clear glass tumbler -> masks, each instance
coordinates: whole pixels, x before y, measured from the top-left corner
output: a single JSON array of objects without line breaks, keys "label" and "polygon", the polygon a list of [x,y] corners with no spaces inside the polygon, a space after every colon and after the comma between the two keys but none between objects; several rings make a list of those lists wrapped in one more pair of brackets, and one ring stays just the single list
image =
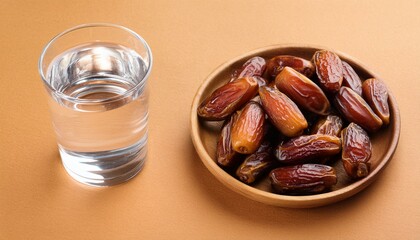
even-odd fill
[{"label": "clear glass tumbler", "polygon": [[148,96],[147,83],[152,67],[152,54],[150,48],[143,38],[131,30],[118,25],[101,23],[81,25],[67,30],[53,38],[44,48],[39,61],[39,71],[48,95],[48,100],[52,116],[53,125],[57,138],[59,150],[64,167],[71,176],[78,181],[87,184],[97,186],[108,186],[117,184],[128,180],[135,176],[142,168],[147,156],[148,120]]}]

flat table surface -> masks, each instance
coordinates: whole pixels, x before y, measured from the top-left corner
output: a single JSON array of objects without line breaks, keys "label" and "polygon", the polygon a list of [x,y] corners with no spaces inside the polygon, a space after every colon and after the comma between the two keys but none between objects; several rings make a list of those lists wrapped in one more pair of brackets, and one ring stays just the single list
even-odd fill
[{"label": "flat table surface", "polygon": [[[408,1],[275,1],[240,0],[224,1],[165,1],[153,0],[131,1],[44,1],[2,0],[0,4],[0,65],[3,73],[0,78],[0,239],[301,239],[420,239],[420,163],[419,154],[420,44],[420,1]],[[401,112],[402,125],[399,145],[391,162],[375,182],[362,192],[342,202],[314,209],[288,209],[265,205],[248,199],[232,191],[220,183],[202,164],[191,142],[189,124],[190,108],[195,92],[208,74],[221,64],[245,52],[265,46],[283,43],[321,45],[344,52],[358,59],[382,77],[396,98]],[[154,66],[150,81],[149,157],[143,171],[129,182],[111,188],[94,188],[77,183],[67,175],[60,161],[45,92],[36,66],[43,46],[54,36],[69,27],[90,22],[111,22],[129,27],[144,37],[151,46],[154,56]]]}]

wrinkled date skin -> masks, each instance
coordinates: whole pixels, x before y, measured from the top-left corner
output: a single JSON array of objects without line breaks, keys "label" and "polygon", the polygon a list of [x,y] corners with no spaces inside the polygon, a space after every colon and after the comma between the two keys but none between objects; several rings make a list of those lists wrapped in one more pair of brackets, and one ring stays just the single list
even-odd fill
[{"label": "wrinkled date skin", "polygon": [[272,152],[272,144],[268,141],[264,141],[261,145],[256,152],[248,156],[238,168],[236,172],[236,176],[237,176],[239,180],[247,184],[252,184],[257,180],[263,175],[269,171],[276,165],[276,160]]},{"label": "wrinkled date skin", "polygon": [[327,98],[324,93],[314,82],[290,67],[285,67],[277,76],[275,80],[276,86],[281,92],[285,94],[289,97],[297,104],[301,107],[309,111],[322,115],[327,115],[330,111],[330,104]]},{"label": "wrinkled date skin", "polygon": [[272,187],[277,193],[283,194],[296,195],[315,194],[324,192],[328,190],[337,183],[337,177],[335,171],[332,167],[326,165],[316,164],[304,164],[300,165],[297,165],[277,168],[271,171],[269,175]]},{"label": "wrinkled date skin", "polygon": [[257,81],[259,87],[268,85],[269,83],[270,82],[266,79],[262,77],[256,76],[252,77]]},{"label": "wrinkled date skin", "polygon": [[228,168],[238,164],[241,159],[242,156],[238,153],[233,150],[231,143],[231,133],[232,127],[234,123],[237,119],[238,115],[237,113],[233,113],[230,119],[225,122],[222,128],[220,136],[217,143],[216,152],[216,160],[219,165],[223,167]]},{"label": "wrinkled date skin", "polygon": [[214,121],[224,120],[228,117],[234,112],[240,108],[256,95],[258,91],[258,84],[256,80],[252,77],[244,77],[228,83],[222,86],[217,89],[201,103],[197,110],[198,115],[205,120]]},{"label": "wrinkled date skin", "polygon": [[275,79],[278,74],[287,66],[292,68],[309,78],[312,77],[315,71],[315,68],[311,61],[309,61],[305,59],[299,57],[287,55],[281,55],[274,57],[267,61],[267,66],[266,71],[269,78],[274,79]]},{"label": "wrinkled date skin", "polygon": [[341,150],[341,141],[338,137],[329,135],[319,134],[312,135],[305,135],[290,139],[290,140],[284,143],[279,145],[275,150],[275,155],[278,160],[282,163],[287,164],[294,164],[307,163],[320,160],[324,157],[333,155],[338,154]]},{"label": "wrinkled date skin", "polygon": [[[329,115],[326,117],[324,117],[320,119],[313,125],[311,134],[324,134],[338,137],[342,136],[340,134],[343,127],[343,121],[339,116],[335,115]],[[337,156],[328,156],[330,157],[326,157],[319,159],[319,163],[321,164],[325,164],[330,163],[338,159]]]},{"label": "wrinkled date skin", "polygon": [[259,103],[252,101],[250,101],[244,108],[239,115],[237,119],[233,125],[231,135],[231,140],[232,148],[237,152],[243,154],[251,154],[255,152],[261,144],[263,139],[265,128],[265,114],[263,109]]},{"label": "wrinkled date skin", "polygon": [[354,122],[361,126],[366,130],[370,132],[374,132],[378,130],[382,125],[382,121],[373,111],[363,98],[356,93],[351,89],[347,87],[342,87],[338,93],[335,98],[336,107],[346,119],[349,122]]},{"label": "wrinkled date skin", "polygon": [[262,76],[266,68],[266,61],[264,58],[256,56],[256,57],[251,58],[243,64],[242,68],[234,71],[232,75],[232,80],[239,78],[245,77]]},{"label": "wrinkled date skin", "polygon": [[343,61],[342,60],[343,74],[343,79],[342,86],[345,86],[350,88],[354,91],[359,95],[361,96],[362,94],[362,82],[360,78],[354,70],[347,62]]},{"label": "wrinkled date skin", "polygon": [[339,136],[343,126],[343,122],[341,118],[339,116],[335,115],[327,115],[329,116],[319,119],[318,122],[313,126],[312,133],[315,134],[324,134],[334,136]]},{"label": "wrinkled date skin", "polygon": [[363,94],[364,98],[373,110],[381,119],[385,125],[389,125],[390,112],[388,102],[388,92],[387,88],[385,84],[381,79],[371,78],[364,81],[362,86]]},{"label": "wrinkled date skin", "polygon": [[302,134],[303,130],[307,128],[308,124],[305,118],[295,103],[291,100],[284,94],[279,91],[279,90],[265,86],[259,88],[259,93],[262,105],[269,118],[273,124],[280,132],[286,136],[291,137],[297,136]]},{"label": "wrinkled date skin", "polygon": [[342,134],[342,162],[347,175],[354,179],[366,177],[369,173],[370,168],[370,164],[369,160],[371,156],[372,151],[372,147],[371,142],[367,133],[361,127],[354,123],[350,123],[347,128],[343,129]]},{"label": "wrinkled date skin", "polygon": [[326,91],[332,93],[338,92],[342,84],[343,78],[343,70],[342,63],[339,57],[334,53],[330,51],[326,50],[320,50],[315,53],[312,60],[315,66],[316,71],[321,87]]}]

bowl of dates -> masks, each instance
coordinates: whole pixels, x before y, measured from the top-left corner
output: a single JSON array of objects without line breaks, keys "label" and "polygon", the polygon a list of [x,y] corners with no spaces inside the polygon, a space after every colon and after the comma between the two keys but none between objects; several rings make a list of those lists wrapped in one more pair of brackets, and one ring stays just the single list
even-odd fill
[{"label": "bowl of dates", "polygon": [[386,85],[386,81],[356,59],[344,53],[324,47],[288,45],[275,45],[258,49],[239,56],[221,65],[206,78],[195,95],[191,110],[191,135],[194,146],[204,165],[219,181],[232,190],[255,201],[277,206],[295,208],[306,208],[327,205],[347,198],[359,192],[371,184],[385,168],[391,159],[397,147],[400,133],[400,116],[396,100]]}]

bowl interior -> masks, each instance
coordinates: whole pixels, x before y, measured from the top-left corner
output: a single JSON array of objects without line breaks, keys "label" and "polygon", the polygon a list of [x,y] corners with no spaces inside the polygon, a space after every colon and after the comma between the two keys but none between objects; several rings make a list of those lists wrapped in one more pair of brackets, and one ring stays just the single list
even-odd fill
[{"label": "bowl interior", "polygon": [[[370,135],[372,143],[373,149],[371,160],[371,172],[367,177],[358,181],[354,181],[349,178],[344,171],[341,161],[335,161],[332,165],[336,170],[338,178],[338,183],[333,187],[331,192],[306,196],[288,196],[271,193],[271,187],[268,177],[264,178],[253,185],[249,186],[241,182],[230,175],[217,165],[215,160],[216,152],[216,143],[220,133],[221,127],[223,122],[210,122],[201,120],[197,117],[196,110],[199,104],[218,87],[229,81],[231,73],[236,69],[240,68],[245,61],[254,56],[259,56],[267,59],[279,55],[292,55],[304,58],[310,60],[315,52],[320,49],[327,49],[322,47],[302,46],[288,46],[281,45],[266,47],[247,53],[232,60],[220,66],[208,76],[199,89],[194,99],[191,111],[191,131],[193,143],[201,159],[205,165],[220,181],[233,190],[249,198],[268,204],[286,207],[312,207],[319,206],[335,202],[348,197],[358,192],[370,184],[377,176],[380,171],[384,168],[391,158],[396,148],[398,142],[400,127],[400,121],[398,108],[395,100],[391,92],[389,95],[390,112],[391,112],[390,124],[376,133]],[[341,59],[349,63],[363,80],[373,77],[380,78],[377,75],[364,66],[357,60],[345,54],[332,50],[339,55]]]}]

